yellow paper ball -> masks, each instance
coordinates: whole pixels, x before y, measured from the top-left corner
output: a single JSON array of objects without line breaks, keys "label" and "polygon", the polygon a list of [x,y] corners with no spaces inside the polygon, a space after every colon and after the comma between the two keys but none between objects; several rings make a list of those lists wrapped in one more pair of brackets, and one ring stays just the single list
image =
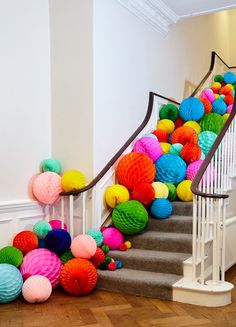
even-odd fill
[{"label": "yellow paper ball", "polygon": [[219,89],[221,88],[221,83],[217,82],[214,82],[212,86],[213,87]]},{"label": "yellow paper ball", "polygon": [[186,126],[190,127],[195,130],[195,131],[198,135],[201,131],[201,128],[199,124],[195,121],[186,121],[188,122],[184,123],[184,126]]},{"label": "yellow paper ball", "polygon": [[215,92],[214,97],[215,95],[215,99],[218,99],[219,98],[219,94],[216,94]]},{"label": "yellow paper ball", "polygon": [[230,88],[232,90],[234,90],[234,86],[231,84],[226,84],[226,86]]},{"label": "yellow paper ball", "polygon": [[84,187],[85,187],[86,180],[85,176],[82,172],[75,170],[67,170],[62,176],[61,181],[62,187],[65,192],[76,191]]},{"label": "yellow paper ball", "polygon": [[163,154],[168,154],[170,150],[171,144],[164,142],[160,142],[160,143],[162,150]]},{"label": "yellow paper ball", "polygon": [[191,186],[192,182],[191,180],[185,180],[181,182],[178,185],[176,190],[178,198],[182,201],[187,202],[189,202],[193,200],[193,194],[191,190]]},{"label": "yellow paper ball", "polygon": [[152,185],[154,189],[155,193],[155,198],[167,198],[169,194],[169,190],[167,186],[167,185],[161,182],[153,182]]},{"label": "yellow paper ball", "polygon": [[126,244],[127,248],[128,249],[129,249],[133,246],[132,245],[130,241],[125,241],[124,244]]},{"label": "yellow paper ball", "polygon": [[128,189],[124,186],[119,184],[115,184],[107,188],[105,192],[105,200],[108,206],[112,208],[115,208],[115,206],[121,203],[128,201],[130,196],[129,193]]},{"label": "yellow paper ball", "polygon": [[228,117],[229,119],[230,114],[228,113],[227,113],[223,115],[224,120],[227,121]]},{"label": "yellow paper ball", "polygon": [[174,131],[175,127],[175,126],[174,122],[168,119],[162,119],[158,121],[157,125],[157,129],[165,130],[170,134]]}]

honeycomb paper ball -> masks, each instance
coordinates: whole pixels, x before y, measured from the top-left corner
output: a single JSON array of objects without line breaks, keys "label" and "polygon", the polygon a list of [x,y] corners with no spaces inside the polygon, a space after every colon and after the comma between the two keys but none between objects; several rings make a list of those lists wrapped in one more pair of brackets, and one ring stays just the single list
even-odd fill
[{"label": "honeycomb paper ball", "polygon": [[[62,221],[58,219],[53,219],[49,221],[49,223],[52,228],[52,230],[60,228],[62,228]],[[64,222],[64,228],[62,229],[67,230],[67,226]]]},{"label": "honeycomb paper ball", "polygon": [[215,141],[218,135],[210,131],[204,131],[199,134],[199,139],[198,143],[202,151],[205,155],[207,155]]},{"label": "honeycomb paper ball", "polygon": [[51,231],[49,231],[44,240],[44,244],[47,249],[59,255],[63,254],[64,252],[70,248],[71,243],[71,239],[70,235],[66,230],[62,229],[54,229]]},{"label": "honeycomb paper ball", "polygon": [[168,132],[166,130],[156,129],[156,130],[152,132],[157,138],[159,142],[167,142],[168,140]]},{"label": "honeycomb paper ball", "polygon": [[77,191],[85,187],[86,180],[85,176],[82,172],[75,170],[68,170],[62,175],[61,182],[62,187],[65,192]]},{"label": "honeycomb paper ball", "polygon": [[19,267],[23,260],[23,255],[21,251],[17,248],[13,246],[6,246],[0,250],[0,263],[7,263],[12,265],[16,267]]},{"label": "honeycomb paper ball", "polygon": [[168,134],[172,133],[174,131],[175,125],[173,121],[169,119],[162,119],[158,121],[157,125],[157,129],[159,129],[167,131]]},{"label": "honeycomb paper ball", "polygon": [[192,128],[188,126],[181,126],[174,131],[172,135],[172,144],[179,143],[183,145],[189,142],[192,143],[197,144],[198,142],[198,135],[193,128]]},{"label": "honeycomb paper ball", "polygon": [[10,264],[5,263],[1,263],[0,266],[0,303],[8,303],[14,301],[20,294],[22,289],[23,281],[20,271],[14,266]]},{"label": "honeycomb paper ball", "polygon": [[22,275],[24,280],[25,280],[31,276],[38,275],[44,276],[48,278],[51,283],[53,289],[59,285],[59,276],[62,265],[61,261],[57,255],[47,249],[39,248],[41,249],[36,249],[31,251],[23,258],[23,262],[20,267],[20,271]]},{"label": "honeycomb paper ball", "polygon": [[153,138],[157,140],[157,138],[154,134],[150,133],[146,133],[148,134],[144,134],[143,137],[149,137]]},{"label": "honeycomb paper ball", "polygon": [[213,88],[220,89],[221,87],[221,83],[219,82],[214,82],[212,86]]},{"label": "honeycomb paper ball", "polygon": [[140,183],[135,186],[132,192],[132,199],[136,200],[140,202],[145,206],[149,205],[153,200],[155,196],[155,192],[153,187],[151,184],[143,182],[144,183]]},{"label": "honeycomb paper ball", "polygon": [[226,95],[232,95],[232,90],[228,85],[227,87],[226,85],[222,87],[219,91],[220,94],[223,95],[221,94]]},{"label": "honeycomb paper ball", "polygon": [[205,131],[210,131],[216,133],[214,134],[219,134],[225,122],[223,117],[220,115],[216,113],[211,113],[204,115],[200,121],[200,124],[202,132]]},{"label": "honeycomb paper ball", "polygon": [[235,83],[231,84],[233,83],[229,83],[224,86],[226,86],[230,88],[231,90],[235,90]]},{"label": "honeycomb paper ball", "polygon": [[44,302],[48,300],[52,292],[52,287],[50,281],[45,277],[40,275],[36,275],[28,278],[24,283],[22,289],[22,294],[25,300],[30,303],[40,303]]},{"label": "honeycomb paper ball", "polygon": [[162,150],[163,154],[168,154],[170,150],[171,144],[162,142],[160,143]]},{"label": "honeycomb paper ball", "polygon": [[63,267],[60,274],[60,281],[63,288],[67,293],[74,295],[85,295],[91,292],[95,288],[97,281],[98,277],[97,275],[97,271],[94,265],[89,261],[85,259],[78,258],[74,258],[66,263]]},{"label": "honeycomb paper ball", "polygon": [[89,229],[86,233],[86,234],[91,236],[95,241],[97,245],[97,246],[101,246],[103,242],[103,235],[101,231],[94,228]]},{"label": "honeycomb paper ball", "polygon": [[221,115],[225,114],[227,109],[227,107],[226,103],[222,100],[218,99],[218,100],[213,101],[212,106],[212,111],[213,113],[217,113]]},{"label": "honeycomb paper ball", "polygon": [[231,114],[227,113],[223,115],[223,117],[225,121],[225,123],[228,119],[230,115]]},{"label": "honeycomb paper ball", "polygon": [[217,82],[222,83],[224,79],[222,75],[219,74],[214,77],[214,81]]},{"label": "honeycomb paper ball", "polygon": [[230,114],[232,110],[233,106],[234,105],[228,105],[227,109],[227,113],[229,113]]},{"label": "honeycomb paper ball", "polygon": [[150,212],[153,218],[160,219],[165,219],[169,217],[172,213],[173,210],[171,202],[167,199],[161,198],[159,199],[155,199],[151,205],[150,210]]},{"label": "honeycomb paper ball", "polygon": [[183,126],[185,122],[180,116],[179,116],[177,120],[174,122],[175,126],[175,130],[176,129],[179,127]]},{"label": "honeycomb paper ball", "polygon": [[119,183],[131,190],[135,187],[134,186],[142,182],[152,183],[155,177],[155,166],[150,158],[141,153],[133,152],[128,154],[127,154],[120,160],[116,169],[116,175],[118,179]]},{"label": "honeycomb paper ball", "polygon": [[56,159],[50,158],[45,160],[44,160],[41,165],[42,171],[44,172],[49,171],[59,174],[61,173],[61,165],[59,161]]},{"label": "honeycomb paper ball", "polygon": [[201,100],[204,106],[204,113],[206,114],[212,112],[212,105],[210,101],[208,99],[204,98],[199,98],[200,102]]},{"label": "honeycomb paper ball", "polygon": [[159,182],[153,182],[152,185],[155,191],[155,198],[167,198],[169,194],[169,190],[167,186],[167,185],[163,184],[165,183]]},{"label": "honeycomb paper ball", "polygon": [[192,181],[195,177],[197,173],[203,162],[203,160],[199,160],[195,161],[189,164],[187,168],[187,179]]},{"label": "honeycomb paper ball", "polygon": [[178,184],[176,191],[177,191],[177,195],[180,200],[185,202],[189,202],[193,200],[193,194],[191,190],[192,181],[190,180],[185,180]]},{"label": "honeycomb paper ball", "polygon": [[165,154],[167,155],[164,155],[156,161],[155,165],[156,167],[156,180],[158,181],[165,182],[169,182],[174,184],[178,183],[184,179],[185,179],[186,175],[186,164],[183,159],[178,156],[169,154]]},{"label": "honeycomb paper ball", "polygon": [[232,95],[226,95],[224,98],[224,102],[228,105],[226,106],[233,104],[234,103],[234,99]]},{"label": "honeycomb paper ball", "polygon": [[24,254],[25,254],[38,247],[38,239],[36,235],[33,232],[29,231],[22,231],[15,236],[13,240],[13,246],[17,248]]},{"label": "honeycomb paper ball", "polygon": [[97,248],[97,249],[94,255],[90,260],[97,269],[99,267],[101,263],[105,261],[105,253],[101,250],[103,249]]},{"label": "honeycomb paper ball", "polygon": [[42,220],[38,222],[33,226],[33,232],[37,235],[39,239],[44,239],[45,237],[48,233],[48,232],[52,230],[52,228],[50,224],[48,224],[50,223],[44,220]]},{"label": "honeycomb paper ball", "polygon": [[184,161],[189,164],[190,163],[194,161],[199,160],[201,156],[201,148],[196,144],[190,143],[186,143],[183,147],[181,151],[181,156]]},{"label": "honeycomb paper ball", "polygon": [[160,144],[158,140],[153,138],[147,137],[143,137],[138,140],[135,143],[133,147],[133,152],[137,152],[145,154],[147,156],[154,162],[162,155],[162,149]]},{"label": "honeycomb paper ball", "polygon": [[97,247],[96,241],[89,235],[81,234],[74,238],[71,245],[71,249],[72,253],[75,258],[80,258],[89,259],[95,254]]},{"label": "honeycomb paper ball", "polygon": [[66,250],[63,254],[60,255],[60,259],[63,265],[70,260],[74,258],[73,253],[72,255],[71,249]]},{"label": "honeycomb paper ball", "polygon": [[103,239],[103,244],[109,246],[110,250],[114,250],[118,248],[124,241],[124,239],[122,234],[117,228],[113,227],[108,227],[110,228],[107,228],[102,232],[104,240]]},{"label": "honeycomb paper ball", "polygon": [[179,143],[175,143],[173,144],[172,144],[170,148],[169,153],[173,155],[177,155],[180,156],[181,151],[183,147],[183,145]]},{"label": "honeycomb paper ball", "polygon": [[208,100],[212,103],[215,99],[214,92],[210,89],[207,89],[203,90],[200,96],[200,98],[203,98]]},{"label": "honeycomb paper ball", "polygon": [[130,197],[128,189],[124,186],[119,184],[115,184],[115,185],[110,186],[106,189],[105,194],[105,200],[108,206],[112,208],[119,204],[129,200],[129,196]]},{"label": "honeycomb paper ball", "polygon": [[130,200],[128,201],[123,203],[114,208],[112,214],[112,221],[115,226],[116,227],[123,233],[129,235],[138,233],[145,229],[146,226],[148,222],[148,214],[144,206],[139,202],[135,200]]},{"label": "honeycomb paper ball", "polygon": [[185,126],[192,127],[190,128],[194,129],[197,134],[199,134],[201,130],[201,128],[199,124],[195,121],[188,121],[183,125]]},{"label": "honeycomb paper ball", "polygon": [[198,99],[193,97],[189,97],[182,101],[179,108],[179,113],[181,118],[185,121],[190,121],[188,120],[194,121],[198,121],[204,114],[204,106],[202,102]]},{"label": "honeycomb paper ball", "polygon": [[176,188],[174,184],[165,182],[165,184],[168,188],[169,194],[168,192],[168,197],[167,199],[171,201],[174,201],[176,197]]},{"label": "honeycomb paper ball", "polygon": [[40,174],[36,177],[33,183],[33,188],[32,188],[34,196],[35,196],[38,201],[44,204],[52,204],[57,200],[58,200],[59,196],[62,191],[61,184],[61,177],[57,174],[53,172],[49,171]]},{"label": "honeycomb paper ball", "polygon": [[235,74],[231,72],[227,72],[224,76],[223,79],[224,77],[224,82],[227,84],[234,84],[236,81],[236,76]]},{"label": "honeycomb paper ball", "polygon": [[175,105],[171,104],[167,104],[163,106],[162,107],[159,113],[160,119],[168,119],[172,121],[176,121],[178,117],[178,109]]}]

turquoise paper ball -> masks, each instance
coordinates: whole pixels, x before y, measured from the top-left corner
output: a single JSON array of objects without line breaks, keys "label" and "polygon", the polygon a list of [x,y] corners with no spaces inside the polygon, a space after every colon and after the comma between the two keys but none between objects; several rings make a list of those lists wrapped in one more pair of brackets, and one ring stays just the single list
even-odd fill
[{"label": "turquoise paper ball", "polygon": [[45,160],[44,160],[41,165],[41,168],[43,172],[49,171],[59,174],[61,173],[62,168],[60,162],[56,159],[50,158]]},{"label": "turquoise paper ball", "polygon": [[89,229],[86,233],[86,234],[91,236],[96,242],[97,246],[101,246],[101,245],[103,242],[103,235],[101,231],[94,228]]},{"label": "turquoise paper ball", "polygon": [[22,288],[23,283],[23,279],[21,274],[19,270],[14,266],[10,264],[8,264],[2,263],[4,264],[0,264],[0,303],[8,303],[14,301],[20,295]]},{"label": "turquoise paper ball", "polygon": [[198,139],[198,144],[204,154],[207,155],[215,141],[218,135],[213,132],[209,131],[204,131],[200,133],[199,132]]}]

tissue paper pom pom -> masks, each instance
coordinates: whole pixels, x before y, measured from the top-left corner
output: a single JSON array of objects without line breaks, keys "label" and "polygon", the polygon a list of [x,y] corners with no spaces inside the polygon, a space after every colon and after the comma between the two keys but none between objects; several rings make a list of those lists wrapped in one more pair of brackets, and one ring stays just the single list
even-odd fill
[{"label": "tissue paper pom pom", "polygon": [[24,254],[25,254],[38,247],[38,239],[36,235],[33,232],[29,231],[22,231],[15,236],[13,240],[13,246],[17,248]]},{"label": "tissue paper pom pom", "polygon": [[103,235],[101,231],[97,229],[93,228],[89,229],[86,233],[86,234],[91,236],[95,241],[98,247],[99,246],[103,243]]},{"label": "tissue paper pom pom", "polygon": [[60,255],[60,259],[63,265],[70,260],[74,258],[73,253],[72,255],[71,249],[66,250],[63,254]]},{"label": "tissue paper pom pom", "polygon": [[137,152],[145,154],[147,156],[154,162],[162,155],[162,149],[160,144],[158,140],[153,138],[147,137],[143,137],[141,138],[135,142],[133,149],[133,152]]},{"label": "tissue paper pom pom", "polygon": [[223,117],[220,115],[216,113],[210,113],[205,115],[204,115],[200,121],[201,130],[204,131],[210,131],[216,133],[214,134],[219,134],[225,122]]},{"label": "tissue paper pom pom", "polygon": [[230,114],[232,110],[233,106],[234,105],[229,105],[227,108],[227,113],[229,113]]},{"label": "tissue paper pom pom", "polygon": [[183,125],[185,126],[192,127],[190,128],[194,129],[197,134],[199,134],[201,130],[201,128],[199,124],[195,121],[188,121]]},{"label": "tissue paper pom pom", "polygon": [[190,143],[186,143],[183,147],[181,151],[181,156],[184,160],[188,164],[192,162],[200,159],[201,155],[201,151],[200,147],[196,144]]},{"label": "tissue paper pom pom", "polygon": [[235,74],[231,72],[227,72],[224,76],[224,82],[227,84],[234,84],[236,81],[236,76]]},{"label": "tissue paper pom pom", "polygon": [[152,204],[150,210],[150,212],[153,218],[160,219],[165,219],[169,217],[172,213],[173,210],[171,202],[167,199],[166,199],[160,198],[162,199],[155,199]]},{"label": "tissue paper pom pom", "polygon": [[52,287],[50,281],[45,277],[40,275],[36,275],[28,278],[24,283],[22,289],[22,294],[25,300],[30,303],[41,303],[47,301],[50,296],[52,292]]},{"label": "tissue paper pom pom", "polygon": [[109,246],[110,250],[114,250],[118,248],[121,243],[122,245],[123,241],[123,236],[122,234],[117,228],[113,227],[109,227],[103,231],[103,235],[104,241],[103,239],[103,244]]},{"label": "tissue paper pom pom", "polygon": [[123,233],[129,235],[138,233],[142,231],[146,226],[148,222],[148,214],[144,206],[139,202],[135,200],[130,200],[128,201],[123,203],[119,205],[114,209],[113,208],[112,217],[112,221],[115,226]]},{"label": "tissue paper pom pom", "polygon": [[145,206],[150,204],[153,200],[155,195],[155,192],[153,187],[151,184],[143,182],[144,183],[140,183],[135,186],[132,192],[132,198],[140,202]]},{"label": "tissue paper pom pom", "polygon": [[116,265],[117,269],[121,269],[122,267],[123,266],[121,261],[117,260],[115,260]]},{"label": "tissue paper pom pom", "polygon": [[210,131],[204,131],[199,134],[199,139],[198,143],[202,151],[205,155],[207,155],[215,141],[218,135]]},{"label": "tissue paper pom pom", "polygon": [[232,95],[226,95],[224,99],[224,102],[228,105],[230,105],[234,103],[234,99]]},{"label": "tissue paper pom pom", "polygon": [[179,116],[177,120],[174,122],[175,126],[175,130],[176,129],[179,127],[184,126],[182,125],[186,122]]},{"label": "tissue paper pom pom", "polygon": [[0,266],[0,303],[8,303],[15,300],[20,294],[22,289],[23,280],[21,275],[18,269],[14,266],[10,264],[5,263],[1,263]]},{"label": "tissue paper pom pom", "polygon": [[172,135],[172,144],[177,143],[179,143],[183,145],[189,142],[192,143],[197,144],[198,142],[198,135],[195,131],[195,130],[188,126],[181,126],[174,131]]},{"label": "tissue paper pom pom", "polygon": [[212,110],[212,105],[210,101],[208,99],[204,98],[199,98],[199,100],[203,103],[204,107],[204,113],[206,114],[211,112]]},{"label": "tissue paper pom pom", "polygon": [[66,230],[62,229],[54,229],[48,233],[44,240],[45,248],[46,248],[55,253],[58,255],[60,255],[70,248],[71,243],[71,239],[70,235]]},{"label": "tissue paper pom pom", "polygon": [[97,249],[93,257],[92,256],[90,260],[97,269],[99,267],[101,263],[105,261],[105,253],[101,250],[103,249],[97,248]]},{"label": "tissue paper pom pom", "polygon": [[210,89],[206,89],[204,90],[203,90],[200,96],[200,98],[206,99],[210,101],[212,103],[215,99],[215,97],[213,91]]},{"label": "tissue paper pom pom", "polygon": [[39,239],[44,239],[45,237],[48,233],[48,232],[52,230],[52,228],[50,224],[46,221],[44,220],[42,220],[38,222],[33,226],[33,232],[37,235]]},{"label": "tissue paper pom pom", "polygon": [[213,100],[212,107],[212,112],[217,113],[221,115],[223,115],[226,111],[227,107],[225,102],[222,100],[215,100],[214,102]]},{"label": "tissue paper pom pom", "polygon": [[23,259],[23,255],[21,251],[17,248],[12,246],[6,246],[0,250],[0,263],[7,263],[12,265],[16,267],[19,267],[21,264]]},{"label": "tissue paper pom pom", "polygon": [[177,191],[177,195],[179,199],[185,202],[188,202],[193,200],[193,194],[191,190],[191,186],[192,182],[191,180],[185,180],[178,184],[176,191]]},{"label": "tissue paper pom pom", "polygon": [[174,183],[174,184],[178,183],[184,179],[186,175],[186,164],[183,159],[178,156],[169,154],[165,154],[167,155],[164,155],[156,161],[155,165],[156,167],[156,179],[157,181]]},{"label": "tissue paper pom pom", "polygon": [[71,245],[71,250],[74,257],[78,258],[82,258],[89,259],[95,254],[97,247],[97,245],[94,239],[89,235],[83,235],[81,234],[74,238]]},{"label": "tissue paper pom pom", "polygon": [[170,150],[171,144],[162,142],[160,144],[162,149],[162,153],[164,154],[168,154]]},{"label": "tissue paper pom pom", "polygon": [[167,198],[169,194],[169,190],[167,186],[164,183],[160,182],[153,182],[152,185],[155,191],[155,198]]},{"label": "tissue paper pom pom", "polygon": [[204,114],[204,106],[202,102],[198,99],[193,97],[189,97],[182,101],[179,108],[179,113],[182,119],[186,121],[192,120],[194,121],[198,121]]},{"label": "tissue paper pom pom", "polygon": [[75,170],[67,170],[63,175],[61,179],[61,184],[64,191],[67,192],[76,191],[85,187],[85,185],[86,181],[85,176],[82,172]]},{"label": "tissue paper pom pom", "polygon": [[222,75],[219,74],[214,77],[214,81],[217,82],[222,83],[224,79]]},{"label": "tissue paper pom pom", "polygon": [[49,171],[59,174],[61,173],[61,166],[60,162],[56,159],[50,158],[51,159],[47,159],[43,161],[41,167],[43,172]]},{"label": "tissue paper pom pom", "polygon": [[156,129],[156,130],[152,132],[157,138],[159,142],[167,142],[168,140],[168,132],[166,130]]},{"label": "tissue paper pom pom", "polygon": [[178,116],[178,109],[175,105],[171,104],[163,105],[159,113],[160,119],[168,119],[174,122],[175,121],[177,120]]},{"label": "tissue paper pom pom", "polygon": [[98,276],[96,269],[92,263],[88,260],[79,258],[75,258],[67,262],[63,267],[60,274],[60,281],[62,286],[64,290],[70,294],[75,295],[85,295],[89,293],[93,290],[96,285]]},{"label": "tissue paper pom pom", "polygon": [[106,262],[103,262],[99,265],[99,269],[102,270],[108,270],[108,264]]},{"label": "tissue paper pom pom", "polygon": [[114,262],[112,262],[108,264],[108,270],[113,271],[115,271],[117,267],[116,268],[116,263]]},{"label": "tissue paper pom pom", "polygon": [[49,221],[50,226],[51,224],[52,230],[60,228],[63,228],[65,230],[67,230],[67,226],[64,222],[64,228],[62,226],[62,221],[58,219],[53,219]]},{"label": "tissue paper pom pom", "polygon": [[175,127],[174,122],[172,120],[168,119],[162,119],[158,121],[157,125],[157,129],[166,130],[168,134],[172,133],[174,131]]},{"label": "tissue paper pom pom", "polygon": [[129,200],[130,194],[129,196],[129,192],[125,186],[117,184],[110,186],[106,189],[105,194],[105,200],[108,206],[112,208],[113,208],[118,204],[122,203]]},{"label": "tissue paper pom pom", "polygon": [[104,246],[103,244],[101,248],[104,253],[108,253],[110,249],[109,246],[105,245]]},{"label": "tissue paper pom pom", "polygon": [[171,201],[174,201],[176,197],[176,188],[174,184],[165,182],[165,184],[168,188],[169,192],[168,197],[167,199]]},{"label": "tissue paper pom pom", "polygon": [[53,290],[59,285],[59,276],[62,265],[61,261],[56,254],[46,249],[37,249],[33,250],[27,254],[23,259],[23,263],[20,267],[20,271],[22,275],[24,280],[25,280],[31,276],[38,275],[44,276],[48,278],[52,285]]},{"label": "tissue paper pom pom", "polygon": [[42,203],[45,204],[52,204],[57,200],[58,200],[59,196],[62,191],[61,184],[61,177],[57,174],[53,172],[48,171],[40,174],[36,177],[33,183],[33,193],[37,200]]},{"label": "tissue paper pom pom", "polygon": [[134,152],[127,154],[120,160],[116,169],[116,175],[120,184],[124,185],[126,187],[131,191],[134,187],[134,186],[142,182],[152,183],[154,179],[155,175],[155,167],[151,159],[141,153]]},{"label": "tissue paper pom pom", "polygon": [[172,144],[170,148],[169,153],[173,155],[177,155],[180,156],[181,151],[183,147],[183,145],[179,143],[175,143],[173,144]]},{"label": "tissue paper pom pom", "polygon": [[231,114],[227,113],[223,115],[224,120],[227,121],[230,115]]},{"label": "tissue paper pom pom", "polygon": [[130,241],[125,241],[124,244],[126,245],[127,249],[129,249],[133,246],[132,245]]},{"label": "tissue paper pom pom", "polygon": [[195,176],[197,173],[203,162],[203,160],[198,160],[196,161],[195,161],[189,164],[187,168],[187,179],[192,181],[195,177]]}]

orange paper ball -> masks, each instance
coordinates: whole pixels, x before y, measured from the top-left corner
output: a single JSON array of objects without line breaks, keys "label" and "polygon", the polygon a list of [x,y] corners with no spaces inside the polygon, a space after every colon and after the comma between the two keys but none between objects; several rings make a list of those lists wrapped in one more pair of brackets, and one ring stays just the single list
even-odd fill
[{"label": "orange paper ball", "polygon": [[38,239],[36,235],[31,231],[22,231],[15,236],[13,240],[13,246],[19,249],[24,255],[31,251],[32,250],[36,249],[38,246]]},{"label": "orange paper ball", "polygon": [[168,138],[169,136],[167,131],[166,130],[157,129],[151,133],[154,134],[157,138],[159,142],[168,142]]},{"label": "orange paper ball", "polygon": [[212,112],[212,105],[210,101],[208,99],[204,98],[200,98],[200,99],[204,106],[204,113],[206,114]]},{"label": "orange paper ball", "polygon": [[184,160],[188,164],[192,162],[200,159],[201,155],[201,151],[200,147],[196,144],[190,143],[186,143],[183,147],[180,154],[181,154],[181,156]]},{"label": "orange paper ball", "polygon": [[234,99],[232,95],[226,95],[224,99],[224,100],[227,105],[230,105],[234,103]]},{"label": "orange paper ball", "polygon": [[198,136],[194,129],[188,126],[181,126],[174,131],[172,135],[172,144],[177,143],[179,143],[183,145],[189,142],[194,144],[198,144]]}]

